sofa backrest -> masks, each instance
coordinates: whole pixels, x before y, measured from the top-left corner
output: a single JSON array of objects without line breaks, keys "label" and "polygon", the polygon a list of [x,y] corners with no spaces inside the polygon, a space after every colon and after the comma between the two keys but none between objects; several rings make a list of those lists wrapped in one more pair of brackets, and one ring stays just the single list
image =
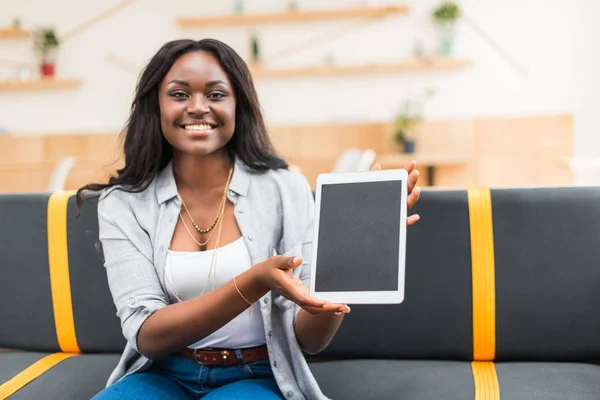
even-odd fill
[{"label": "sofa backrest", "polygon": [[56,351],[72,351],[76,345],[81,352],[121,352],[125,344],[116,312],[108,287],[106,273],[97,247],[98,227],[95,200],[85,201],[81,217],[77,217],[75,196],[54,196],[50,202],[50,194],[1,194],[0,199],[0,322],[0,348],[10,348],[51,352]]},{"label": "sofa backrest", "polygon": [[[418,224],[408,229],[405,301],[398,305],[353,305],[333,342],[319,357],[336,357],[474,360],[576,360],[600,358],[600,314],[594,311],[600,302],[600,247],[595,230],[600,223],[600,188],[545,188],[491,190],[491,208],[486,221],[485,201],[478,200],[476,191],[424,191],[414,211],[423,217]],[[119,352],[124,345],[97,244],[96,202],[85,202],[81,217],[76,218],[75,198],[58,194],[51,201],[48,194],[0,195],[0,321],[0,347],[47,351],[57,351],[69,346],[69,332],[74,331],[78,347],[84,352]],[[72,323],[69,318],[67,304],[72,304]],[[58,224],[63,216],[66,221],[64,229]],[[68,256],[60,262],[60,250]],[[64,298],[70,288],[71,301]],[[65,286],[64,276],[71,282]]]},{"label": "sofa backrest", "polygon": [[[424,191],[413,211],[422,217],[418,224],[408,228],[405,301],[399,305],[373,306],[355,305],[331,344],[320,356],[333,357],[353,357],[480,360],[587,360],[600,358],[600,314],[595,310],[600,304],[600,188],[563,187],[555,188],[491,190],[491,248],[492,272],[487,282],[482,282],[471,256],[482,253],[471,245],[482,247],[480,234],[471,235],[477,228],[475,218],[486,212],[467,191]],[[493,307],[486,309],[486,297],[493,297]]]}]

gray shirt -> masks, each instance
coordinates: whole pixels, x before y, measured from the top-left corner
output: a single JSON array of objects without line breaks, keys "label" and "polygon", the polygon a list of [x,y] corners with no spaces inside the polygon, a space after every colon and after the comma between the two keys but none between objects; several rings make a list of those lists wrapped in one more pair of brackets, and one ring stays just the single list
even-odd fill
[{"label": "gray shirt", "polygon": [[[98,207],[99,233],[103,248],[109,285],[127,343],[119,364],[109,378],[108,386],[131,373],[147,369],[152,362],[138,352],[137,337],[140,328],[149,315],[172,302],[165,289],[165,261],[182,204],[178,194],[171,162],[147,188],[139,193],[126,193],[113,187],[102,192]],[[272,170],[265,172],[254,172],[237,158],[227,198],[234,204],[234,215],[249,251],[253,266],[272,256],[273,251],[303,257],[303,264],[293,272],[308,285],[310,278],[310,264],[312,253],[314,202],[309,184],[303,176],[286,170]],[[259,301],[274,376],[284,396],[291,399],[325,399],[309,368],[295,336],[294,323],[300,308],[294,303],[275,293],[269,292]]]}]

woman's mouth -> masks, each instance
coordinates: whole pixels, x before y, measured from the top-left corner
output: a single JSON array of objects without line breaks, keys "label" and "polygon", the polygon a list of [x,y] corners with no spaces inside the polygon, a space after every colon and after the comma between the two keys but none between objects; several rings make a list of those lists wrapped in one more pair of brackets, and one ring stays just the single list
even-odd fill
[{"label": "woman's mouth", "polygon": [[212,133],[216,127],[215,125],[209,124],[188,124],[180,126],[188,133],[194,135],[208,135]]}]

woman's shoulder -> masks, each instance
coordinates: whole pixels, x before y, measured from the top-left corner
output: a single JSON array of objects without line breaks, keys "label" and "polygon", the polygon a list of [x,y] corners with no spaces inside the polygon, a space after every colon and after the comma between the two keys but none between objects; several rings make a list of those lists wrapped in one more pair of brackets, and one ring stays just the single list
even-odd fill
[{"label": "woman's shoulder", "polygon": [[156,197],[155,193],[154,182],[151,182],[147,187],[140,191],[132,191],[122,185],[117,185],[104,189],[100,194],[98,206],[99,209],[110,210],[117,208],[122,209],[128,209],[132,210],[139,209],[143,209],[152,205],[152,203],[156,203]]}]

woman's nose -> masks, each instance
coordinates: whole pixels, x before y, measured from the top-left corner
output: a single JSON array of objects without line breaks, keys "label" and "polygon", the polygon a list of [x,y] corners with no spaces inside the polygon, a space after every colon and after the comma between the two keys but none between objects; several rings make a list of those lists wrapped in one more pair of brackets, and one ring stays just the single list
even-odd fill
[{"label": "woman's nose", "polygon": [[204,96],[199,95],[197,96],[192,96],[186,110],[190,114],[199,115],[204,114],[210,112],[210,108],[206,102]]}]

